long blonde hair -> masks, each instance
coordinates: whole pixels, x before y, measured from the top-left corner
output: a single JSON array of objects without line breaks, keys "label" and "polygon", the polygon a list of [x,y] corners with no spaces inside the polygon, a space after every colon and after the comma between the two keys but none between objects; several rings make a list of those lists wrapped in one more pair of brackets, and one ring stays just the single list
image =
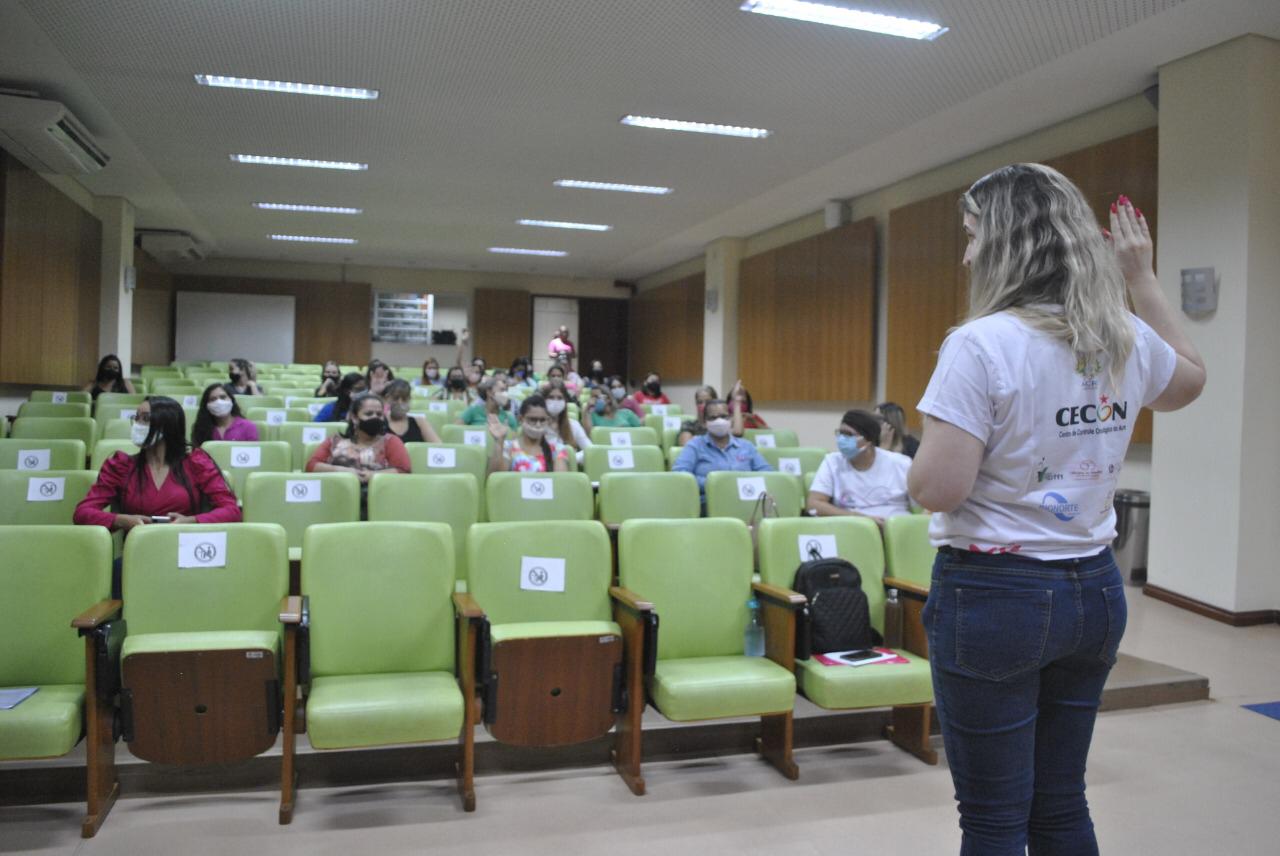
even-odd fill
[{"label": "long blonde hair", "polygon": [[1104,241],[1099,224],[1080,190],[1060,172],[1041,164],[1013,164],[992,172],[975,182],[961,198],[962,211],[976,217],[976,251],[970,263],[969,321],[1009,309],[1035,328],[1068,343],[1078,365],[1087,375],[1105,371],[1113,389],[1118,389],[1134,340],[1134,331],[1125,300],[1125,282],[1111,249]]}]

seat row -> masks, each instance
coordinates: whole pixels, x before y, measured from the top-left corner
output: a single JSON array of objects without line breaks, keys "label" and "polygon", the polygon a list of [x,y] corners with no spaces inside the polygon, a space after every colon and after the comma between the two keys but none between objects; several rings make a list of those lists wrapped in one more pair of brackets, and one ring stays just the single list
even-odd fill
[{"label": "seat row", "polygon": [[[290,822],[296,805],[295,742],[302,733],[317,751],[457,740],[459,785],[465,810],[474,810],[473,739],[478,722],[503,743],[531,747],[580,743],[614,732],[613,765],[634,794],[644,794],[642,714],[647,704],[674,722],[760,716],[759,754],[791,780],[799,775],[792,754],[792,713],[797,690],[821,707],[838,710],[892,707],[888,739],[930,764],[937,760],[929,744],[931,685],[918,608],[926,588],[885,576],[878,529],[869,519],[767,519],[758,530],[759,580],[753,581],[753,544],[746,525],[733,519],[629,520],[618,531],[616,580],[607,529],[596,521],[477,524],[459,541],[440,523],[327,524],[306,529],[298,589],[290,594],[286,532],[275,524],[143,527],[125,540],[122,601],[110,601],[111,544],[105,530],[92,527],[0,526],[0,588],[0,685],[37,687],[31,698],[0,714],[0,760],[65,755],[84,732],[87,745],[88,809],[82,830],[86,838],[98,830],[119,790],[114,770],[115,733],[143,760],[180,765],[221,764],[263,753],[282,735],[280,823]],[[807,647],[807,602],[790,588],[797,565],[811,556],[814,544],[857,564],[875,628],[886,631],[887,586],[904,593],[903,635],[885,640],[896,655],[893,665],[830,666]],[[766,656],[743,654],[751,599],[762,604]],[[467,591],[457,592],[458,556],[470,567]],[[68,623],[87,641],[77,644]]]}]

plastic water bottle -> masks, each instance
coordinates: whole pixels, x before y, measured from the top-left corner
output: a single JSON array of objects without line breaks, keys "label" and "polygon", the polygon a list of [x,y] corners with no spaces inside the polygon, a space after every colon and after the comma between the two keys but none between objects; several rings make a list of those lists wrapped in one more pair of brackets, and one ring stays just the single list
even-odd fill
[{"label": "plastic water bottle", "polygon": [[765,655],[765,635],[760,606],[756,599],[752,598],[747,603],[749,611],[749,615],[744,634],[744,655],[754,657],[761,657]]},{"label": "plastic water bottle", "polygon": [[902,648],[902,605],[899,598],[899,591],[895,588],[888,588],[884,617],[884,637],[886,646],[892,648]]}]

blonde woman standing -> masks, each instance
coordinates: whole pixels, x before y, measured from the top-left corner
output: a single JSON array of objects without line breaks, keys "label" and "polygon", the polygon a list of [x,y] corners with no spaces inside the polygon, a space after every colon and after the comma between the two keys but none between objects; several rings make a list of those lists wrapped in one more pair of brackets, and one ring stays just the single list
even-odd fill
[{"label": "blonde woman standing", "polygon": [[[1198,397],[1205,381],[1204,364],[1162,294],[1152,269],[1152,242],[1145,217],[1122,195],[1111,208],[1109,233],[1100,228],[1080,191],[1060,173],[1042,165],[1016,163],[976,181],[962,199],[970,284],[970,319],[948,335],[919,409],[926,417],[924,435],[909,475],[909,493],[934,512],[929,535],[939,550],[924,616],[938,713],[959,806],[963,854],[1097,854],[1098,848],[1084,793],[1085,764],[1101,693],[1126,624],[1124,587],[1109,546],[1115,535],[1114,488],[1140,408],[1181,409]],[[1137,315],[1126,309],[1126,288]]]}]

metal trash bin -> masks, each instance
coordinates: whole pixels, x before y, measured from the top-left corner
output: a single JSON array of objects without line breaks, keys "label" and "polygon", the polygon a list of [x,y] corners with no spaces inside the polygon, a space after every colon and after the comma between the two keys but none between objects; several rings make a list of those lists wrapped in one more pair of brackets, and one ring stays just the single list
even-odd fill
[{"label": "metal trash bin", "polygon": [[1118,490],[1115,494],[1114,501],[1117,535],[1113,543],[1115,559],[1122,576],[1127,577],[1130,584],[1139,585],[1146,583],[1149,535],[1150,495],[1147,491],[1131,490]]}]

